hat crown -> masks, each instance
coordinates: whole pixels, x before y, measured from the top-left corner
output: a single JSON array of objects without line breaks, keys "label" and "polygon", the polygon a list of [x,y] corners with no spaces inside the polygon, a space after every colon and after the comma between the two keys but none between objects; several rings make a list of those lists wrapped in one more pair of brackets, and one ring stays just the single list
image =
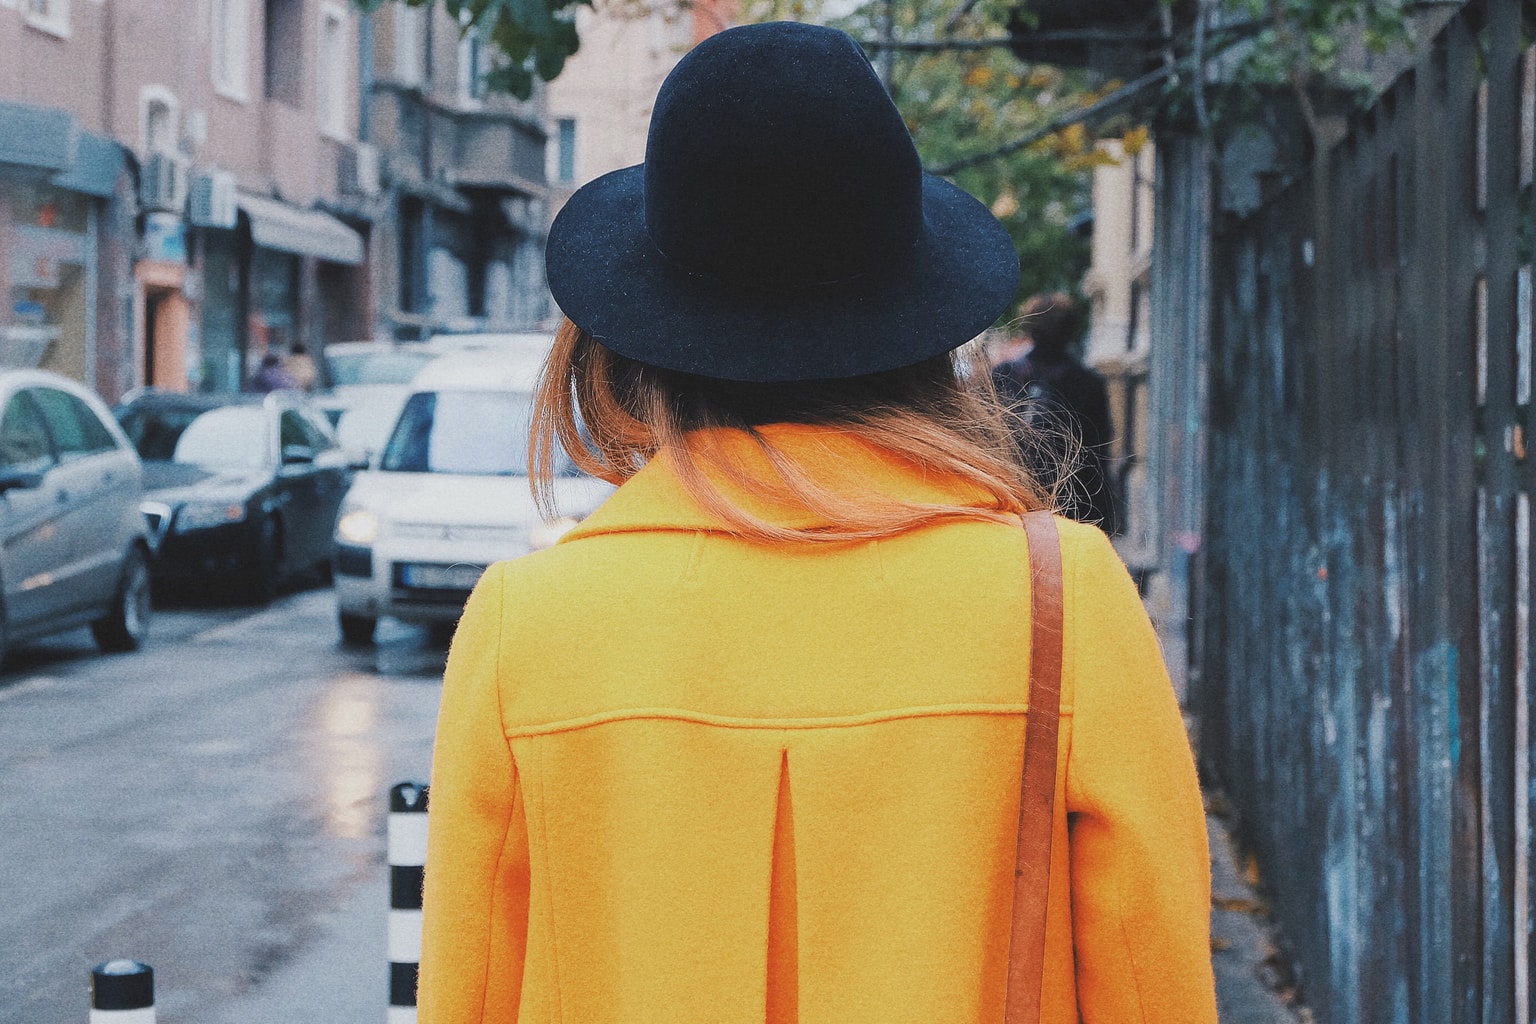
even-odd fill
[{"label": "hat crown", "polygon": [[663,85],[655,104],[647,149],[644,186],[645,224],[653,243],[666,258],[688,272],[747,286],[806,286],[848,280],[898,263],[912,252],[922,228],[922,172],[916,149],[901,117],[859,46],[843,32],[817,26],[783,22],[730,29],[701,43],[679,63]]}]

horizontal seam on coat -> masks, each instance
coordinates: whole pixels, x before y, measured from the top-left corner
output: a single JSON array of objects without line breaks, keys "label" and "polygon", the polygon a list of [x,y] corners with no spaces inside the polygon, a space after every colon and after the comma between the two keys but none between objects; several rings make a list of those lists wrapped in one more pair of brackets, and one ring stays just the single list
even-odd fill
[{"label": "horizontal seam on coat", "polygon": [[[510,728],[505,732],[508,738],[519,738],[579,730],[597,725],[626,720],[674,720],[736,729],[799,729],[846,728],[897,720],[931,717],[988,716],[1020,716],[1028,713],[1028,704],[959,704],[893,709],[856,715],[795,718],[761,718],[717,715],[674,708],[641,708],[610,711],[542,724]],[[1069,706],[1060,709],[1060,716],[1069,717],[1073,712]]]}]

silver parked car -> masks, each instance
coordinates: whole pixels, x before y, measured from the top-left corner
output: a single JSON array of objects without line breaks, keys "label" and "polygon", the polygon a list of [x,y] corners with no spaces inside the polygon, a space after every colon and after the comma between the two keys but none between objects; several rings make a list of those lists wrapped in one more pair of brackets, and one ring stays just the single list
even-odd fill
[{"label": "silver parked car", "polygon": [[142,491],[140,460],[104,404],[90,391],[63,376],[36,370],[0,370],[0,633],[0,657],[8,644],[89,623],[100,650],[114,652],[138,649],[146,636],[150,615],[147,525],[141,511]]}]

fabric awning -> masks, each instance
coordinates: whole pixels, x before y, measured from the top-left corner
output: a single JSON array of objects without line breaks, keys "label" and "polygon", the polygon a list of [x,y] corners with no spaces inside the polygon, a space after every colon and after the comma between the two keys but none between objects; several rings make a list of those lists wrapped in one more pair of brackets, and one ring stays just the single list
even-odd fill
[{"label": "fabric awning", "polygon": [[335,217],[320,211],[303,209],[278,201],[241,193],[237,203],[248,218],[253,242],[268,249],[315,257],[328,262],[351,265],[363,263],[364,245],[360,234]]},{"label": "fabric awning", "polygon": [[75,160],[67,169],[53,178],[52,183],[59,187],[103,198],[111,198],[115,193],[117,182],[126,169],[124,150],[114,140],[87,132],[82,132],[79,137]]},{"label": "fabric awning", "polygon": [[50,171],[63,171],[70,167],[76,157],[80,133],[76,118],[66,111],[0,101],[0,164],[12,164]]}]

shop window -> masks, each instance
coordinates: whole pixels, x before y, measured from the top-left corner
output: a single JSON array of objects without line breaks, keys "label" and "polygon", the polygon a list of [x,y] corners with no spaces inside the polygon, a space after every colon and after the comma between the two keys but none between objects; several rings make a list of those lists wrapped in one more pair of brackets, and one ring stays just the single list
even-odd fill
[{"label": "shop window", "polygon": [[303,47],[302,15],[303,7],[301,0],[264,0],[264,93],[267,98],[298,108],[303,104],[302,87]]},{"label": "shop window", "polygon": [[413,86],[422,84],[424,77],[424,56],[422,42],[423,11],[399,3],[394,6],[394,43],[393,50],[394,72],[396,79],[403,84]]},{"label": "shop window", "polygon": [[329,4],[322,10],[317,67],[317,116],[322,130],[331,136],[342,137],[346,133],[347,89],[349,65],[346,41],[346,21],[342,8]]},{"label": "shop window", "polygon": [[9,272],[0,308],[0,365],[42,367],[84,380],[92,326],[87,299],[87,265],[90,213],[85,197],[38,182],[9,182],[8,195],[11,217],[4,254]]},{"label": "shop window", "polygon": [[249,13],[248,0],[213,0],[212,63],[214,85],[222,96],[244,102],[249,98]]},{"label": "shop window", "polygon": [[68,36],[70,24],[69,0],[25,0],[25,8],[27,23],[33,27],[58,36]]}]

